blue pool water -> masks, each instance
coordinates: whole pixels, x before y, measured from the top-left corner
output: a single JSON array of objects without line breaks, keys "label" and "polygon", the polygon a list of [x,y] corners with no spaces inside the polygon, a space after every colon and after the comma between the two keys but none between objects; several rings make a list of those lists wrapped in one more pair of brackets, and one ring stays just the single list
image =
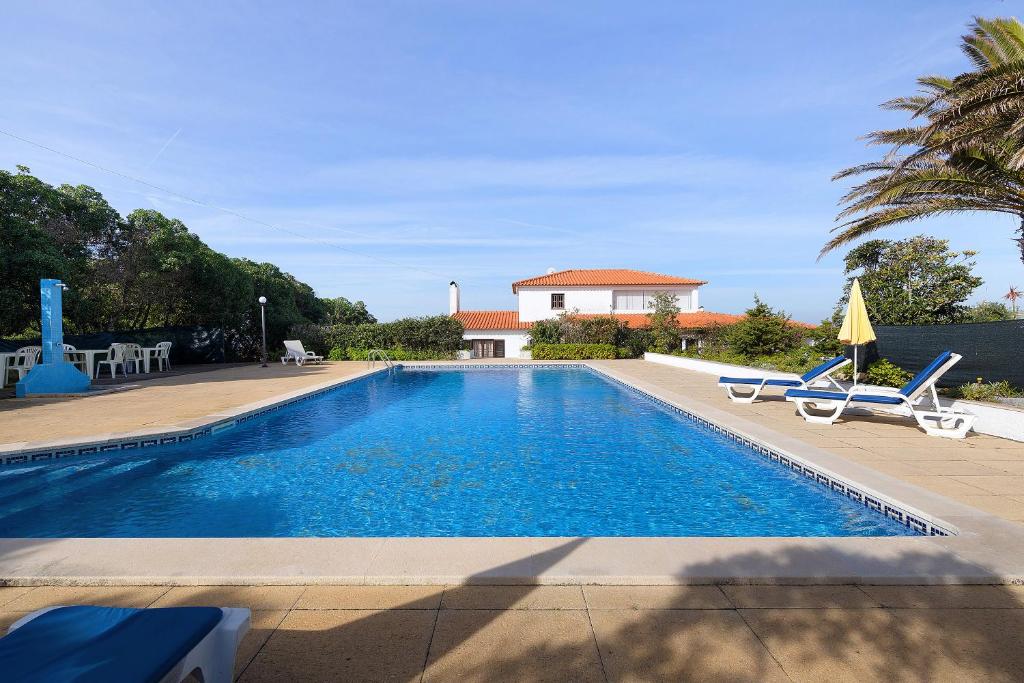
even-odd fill
[{"label": "blue pool water", "polygon": [[367,378],[191,443],[115,452],[0,470],[0,535],[8,537],[346,536],[907,536],[912,531],[767,459],[587,369],[515,368],[431,371],[408,368]]}]

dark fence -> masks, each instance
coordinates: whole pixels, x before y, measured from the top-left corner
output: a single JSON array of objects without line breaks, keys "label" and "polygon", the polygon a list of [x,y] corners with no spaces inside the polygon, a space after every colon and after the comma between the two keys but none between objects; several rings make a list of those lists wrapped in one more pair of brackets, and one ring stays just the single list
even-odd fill
[{"label": "dark fence", "polygon": [[[136,343],[149,348],[162,341],[172,341],[171,356],[171,364],[225,363],[225,340],[223,330],[219,328],[208,328],[200,326],[189,327],[168,327],[131,331],[105,332],[80,335],[64,335],[64,342],[82,349],[104,349],[113,343]],[[37,338],[24,340],[0,340],[0,351],[9,352],[28,345],[39,345],[41,340]]]},{"label": "dark fence", "polygon": [[875,326],[877,341],[868,347],[864,355],[868,361],[883,357],[913,373],[923,368],[941,352],[948,350],[962,355],[963,359],[942,377],[939,386],[956,386],[975,381],[980,377],[987,382],[1005,380],[1018,387],[1024,387],[1024,319],[998,322],[920,326]]}]

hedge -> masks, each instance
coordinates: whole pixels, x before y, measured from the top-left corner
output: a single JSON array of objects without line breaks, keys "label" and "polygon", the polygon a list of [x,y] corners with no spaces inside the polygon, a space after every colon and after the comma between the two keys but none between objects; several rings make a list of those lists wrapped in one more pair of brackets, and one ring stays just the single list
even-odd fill
[{"label": "hedge", "polygon": [[322,353],[326,350],[367,349],[394,349],[401,348],[408,351],[424,351],[452,353],[462,348],[464,328],[461,322],[448,316],[432,316],[419,318],[407,318],[385,323],[368,323],[356,325],[295,325],[289,331],[290,338],[302,339],[305,348]]},{"label": "hedge", "polygon": [[617,355],[616,347],[610,344],[549,344],[541,343],[532,345],[532,359],[537,360],[573,360],[596,359],[615,359]]},{"label": "hedge", "polygon": [[[397,347],[384,350],[390,360],[397,361],[432,360],[451,360],[455,359],[455,352],[449,351],[428,349],[422,350],[413,350]],[[335,347],[330,351],[329,360],[345,360],[366,361],[370,349],[350,347],[346,349]]]}]

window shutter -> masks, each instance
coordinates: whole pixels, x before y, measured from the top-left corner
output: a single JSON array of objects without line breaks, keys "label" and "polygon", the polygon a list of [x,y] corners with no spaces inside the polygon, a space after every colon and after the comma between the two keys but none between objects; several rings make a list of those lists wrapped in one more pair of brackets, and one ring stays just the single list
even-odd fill
[{"label": "window shutter", "polygon": [[494,358],[505,358],[505,340],[494,340]]}]

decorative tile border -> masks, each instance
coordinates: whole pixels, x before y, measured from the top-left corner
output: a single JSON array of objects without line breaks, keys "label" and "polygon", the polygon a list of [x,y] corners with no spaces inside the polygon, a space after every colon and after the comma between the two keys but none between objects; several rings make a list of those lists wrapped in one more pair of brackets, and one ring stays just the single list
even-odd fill
[{"label": "decorative tile border", "polygon": [[818,484],[888,517],[922,535],[931,536],[956,536],[956,531],[920,517],[901,508],[897,502],[881,500],[876,495],[867,493],[855,485],[831,475],[794,456],[783,454],[768,446],[712,422],[696,414],[678,407],[652,394],[590,366],[584,366],[600,376],[648,399],[694,422],[704,429],[727,437]]},{"label": "decorative tile border", "polygon": [[[429,364],[397,365],[393,368],[405,371],[428,370],[432,371],[447,370],[500,369],[518,368],[585,369],[645,397],[653,402],[686,418],[707,430],[727,437],[822,486],[847,497],[904,525],[922,535],[935,536],[957,535],[955,531],[922,518],[903,509],[896,502],[882,500],[850,483],[832,476],[793,456],[780,453],[767,445],[755,441],[672,404],[650,393],[583,363],[555,363]],[[0,466],[19,464],[135,448],[143,448],[187,442],[219,432],[298,403],[327,394],[354,383],[393,370],[383,368],[375,372],[322,389],[304,394],[240,416],[173,435],[128,439],[100,444],[85,444],[46,451],[12,453],[4,456]]]},{"label": "decorative tile border", "polygon": [[396,366],[404,371],[413,371],[424,369],[433,371],[442,370],[504,369],[539,369],[544,368],[567,369],[590,369],[586,365],[576,362],[567,362],[563,363],[555,362],[539,362],[535,363],[487,363],[453,364],[427,363],[412,365],[400,364]]}]

